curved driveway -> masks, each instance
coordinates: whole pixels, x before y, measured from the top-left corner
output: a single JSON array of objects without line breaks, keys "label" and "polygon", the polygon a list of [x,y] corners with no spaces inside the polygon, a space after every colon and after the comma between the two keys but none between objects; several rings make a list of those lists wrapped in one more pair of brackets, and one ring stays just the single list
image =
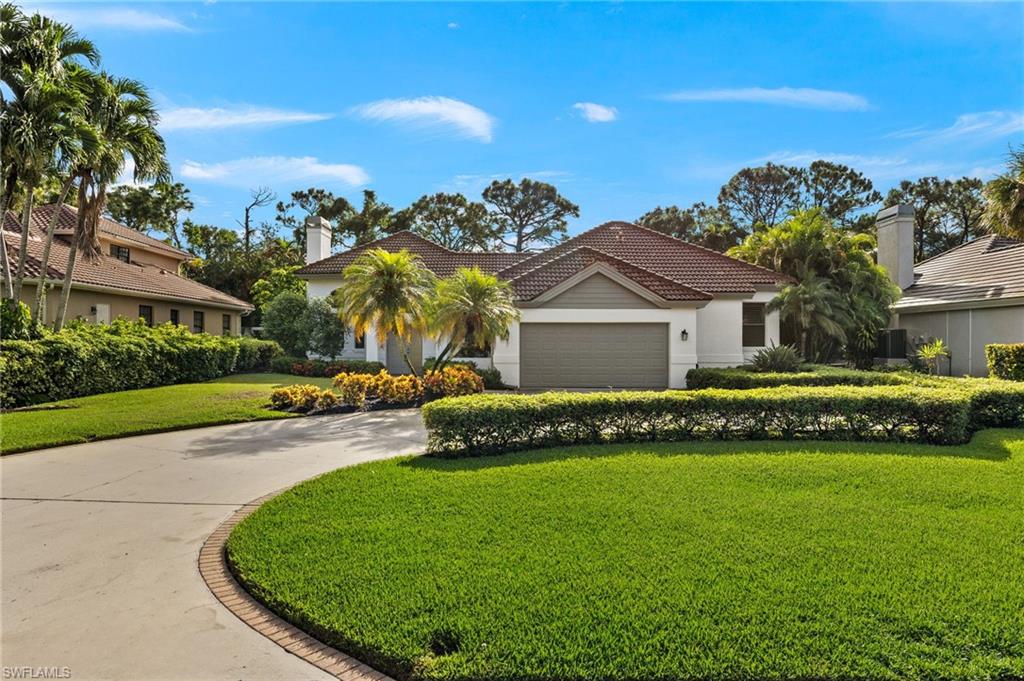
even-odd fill
[{"label": "curved driveway", "polygon": [[198,573],[197,555],[205,538],[240,506],[262,495],[341,466],[422,451],[425,437],[418,410],[404,410],[233,425],[135,437],[12,455],[0,459],[0,490],[2,497],[0,584],[2,591],[0,662],[6,670],[13,667],[66,667],[71,679],[276,679],[293,680],[330,678],[245,626],[215,600]]}]

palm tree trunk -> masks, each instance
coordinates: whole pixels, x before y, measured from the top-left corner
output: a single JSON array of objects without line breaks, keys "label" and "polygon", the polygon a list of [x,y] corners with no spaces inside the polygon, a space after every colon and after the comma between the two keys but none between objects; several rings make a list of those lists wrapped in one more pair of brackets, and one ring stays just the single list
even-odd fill
[{"label": "palm tree trunk", "polygon": [[0,283],[3,287],[0,293],[5,298],[13,294],[13,285],[10,264],[6,245],[5,230],[7,208],[9,199],[7,190],[5,174],[0,174],[0,248],[0,269],[2,276]]},{"label": "palm tree trunk", "polygon": [[439,372],[443,370],[450,360],[451,358],[455,356],[455,351],[459,348],[453,348],[451,340],[450,340],[438,355],[433,366],[433,371]]},{"label": "palm tree trunk", "polygon": [[401,356],[413,375],[419,378],[420,376],[413,364],[409,355],[409,347],[405,340],[399,336],[398,341],[401,351]]},{"label": "palm tree trunk", "polygon": [[72,285],[73,274],[77,257],[79,242],[84,235],[86,210],[86,177],[81,177],[78,192],[78,206],[76,226],[71,242],[64,279],[62,284],[61,297],[54,324],[54,329],[60,332],[65,322],[68,303]]},{"label": "palm tree trunk", "polygon": [[52,243],[57,223],[67,197],[73,185],[74,175],[70,173],[65,182],[56,208],[51,216],[44,243],[40,267],[40,274],[32,315],[33,320],[40,324],[45,323],[45,280]]},{"label": "palm tree trunk", "polygon": [[20,249],[18,257],[18,264],[14,282],[14,287],[12,296],[15,301],[19,301],[20,299],[25,273],[31,216],[34,199],[34,182],[28,181],[25,188],[26,192],[21,228]]}]

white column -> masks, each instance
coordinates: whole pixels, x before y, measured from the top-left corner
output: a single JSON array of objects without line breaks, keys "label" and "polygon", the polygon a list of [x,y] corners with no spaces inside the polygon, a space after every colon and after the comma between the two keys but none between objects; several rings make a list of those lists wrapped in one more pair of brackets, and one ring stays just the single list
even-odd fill
[{"label": "white column", "polygon": [[499,371],[505,384],[518,387],[520,380],[520,324],[517,320],[511,326],[508,341],[498,339],[493,349],[492,358],[493,367]]},{"label": "white column", "polygon": [[364,340],[366,356],[366,361],[376,361],[385,362],[385,356],[386,350],[378,342],[374,329],[372,327],[367,329]]}]

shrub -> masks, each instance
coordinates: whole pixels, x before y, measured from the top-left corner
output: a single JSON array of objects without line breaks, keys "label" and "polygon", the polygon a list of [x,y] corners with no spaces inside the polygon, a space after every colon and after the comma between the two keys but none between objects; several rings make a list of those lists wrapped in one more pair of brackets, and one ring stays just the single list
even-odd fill
[{"label": "shrub", "polygon": [[[460,366],[471,370],[482,378],[485,389],[494,390],[506,389],[509,387],[504,384],[500,371],[494,367],[488,368],[480,367],[473,362],[457,361],[448,362],[446,366]],[[424,360],[424,370],[429,372],[433,367],[435,363],[435,358],[429,357]]]},{"label": "shrub", "polygon": [[340,373],[334,377],[333,384],[340,394],[340,400],[344,404],[358,408],[364,407],[368,396],[371,396],[378,376],[364,373]]},{"label": "shrub", "polygon": [[950,356],[950,351],[942,339],[936,339],[923,345],[917,349],[916,356],[925,364],[930,374],[938,374],[940,360]]},{"label": "shrub", "polygon": [[[38,340],[3,341],[0,345],[0,370],[4,378],[0,385],[0,407],[9,408],[100,393],[209,380],[235,372],[242,343],[242,339],[190,333],[186,328],[169,324],[151,328],[139,321],[133,323],[119,318],[109,325],[70,324],[60,333],[48,334]],[[247,357],[273,353],[273,348],[248,345]]]},{"label": "shrub", "polygon": [[773,343],[771,347],[758,350],[753,357],[750,363],[750,370],[759,373],[794,373],[800,370],[802,359],[795,346],[785,344],[778,346]]},{"label": "shrub", "polygon": [[427,371],[423,382],[427,394],[432,397],[454,397],[474,394],[482,392],[484,388],[483,379],[474,371],[463,366],[452,366],[448,365],[441,371]]},{"label": "shrub", "polygon": [[269,371],[273,360],[283,354],[282,348],[274,341],[261,340],[249,337],[240,337],[236,339],[239,351],[234,370],[238,372],[262,372]]},{"label": "shrub", "polygon": [[364,373],[375,374],[384,369],[384,365],[376,361],[354,360],[334,360],[330,361],[283,356],[271,360],[271,370],[277,373],[284,373],[302,376],[333,377],[340,373]]},{"label": "shrub", "polygon": [[547,393],[536,395],[485,395],[438,400],[425,406],[422,413],[428,432],[428,452],[443,456],[474,456],[541,447],[612,442],[689,440],[694,439],[806,439],[910,441],[950,445],[968,440],[970,429],[970,394],[964,390],[899,386],[883,387],[778,388],[737,391],[720,390],[575,394],[571,393]]},{"label": "shrub", "polygon": [[316,409],[325,409],[338,405],[338,398],[330,389],[322,389],[317,386],[309,384],[297,384],[275,389],[271,395],[271,404],[273,408],[280,410],[292,410],[304,413]]},{"label": "shrub", "polygon": [[4,297],[0,302],[0,340],[31,340],[40,337],[41,327],[33,322],[30,309],[26,304],[20,301],[16,302]]},{"label": "shrub", "polygon": [[1024,342],[1015,344],[988,344],[985,349],[990,377],[1016,381],[1024,381]]},{"label": "shrub", "polygon": [[691,369],[686,376],[688,389],[722,388],[727,389],[747,389],[784,386],[828,386],[847,385],[852,386],[897,385],[907,384],[911,379],[904,373],[888,373],[841,368],[818,365],[803,365],[800,372],[792,373],[757,373],[746,367],[722,368],[701,368]]},{"label": "shrub", "polygon": [[421,379],[413,375],[392,375],[382,369],[375,377],[372,390],[375,396],[382,402],[389,405],[410,405],[418,403],[424,395],[424,384]]},{"label": "shrub", "polygon": [[262,310],[262,324],[264,332],[268,338],[279,343],[287,354],[295,356],[304,356],[308,347],[308,321],[306,313],[308,305],[306,295],[287,289],[276,295]]}]

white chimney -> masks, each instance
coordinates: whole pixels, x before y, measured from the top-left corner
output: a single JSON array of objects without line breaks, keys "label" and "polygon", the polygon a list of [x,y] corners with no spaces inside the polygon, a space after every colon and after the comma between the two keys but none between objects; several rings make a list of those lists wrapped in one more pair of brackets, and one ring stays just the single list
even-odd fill
[{"label": "white chimney", "polygon": [[306,240],[306,265],[324,259],[330,255],[331,247],[331,230],[330,223],[323,217],[312,215],[305,218]]},{"label": "white chimney", "polygon": [[896,205],[884,209],[878,213],[876,218],[877,238],[877,254],[878,264],[885,268],[893,282],[903,291],[914,283],[914,208],[908,205]]}]

